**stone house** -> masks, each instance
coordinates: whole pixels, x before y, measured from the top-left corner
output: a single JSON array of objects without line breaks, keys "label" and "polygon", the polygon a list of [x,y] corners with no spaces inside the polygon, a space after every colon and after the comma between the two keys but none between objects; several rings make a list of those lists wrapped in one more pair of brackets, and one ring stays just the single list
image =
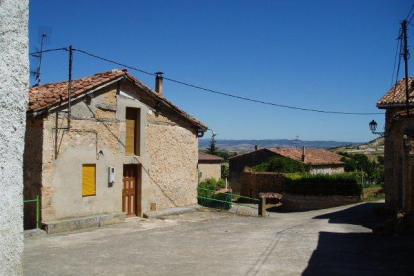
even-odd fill
[{"label": "stone house", "polygon": [[223,159],[223,158],[213,155],[202,152],[198,152],[198,163],[199,177],[199,181],[202,181],[209,178],[220,179],[221,177],[221,166]]},{"label": "stone house", "polygon": [[341,160],[341,156],[325,149],[306,149],[303,147],[302,149],[296,148],[266,148],[260,149],[233,157],[229,159],[229,176],[232,187],[236,192],[239,192],[241,188],[241,176],[245,168],[258,165],[268,161],[272,157],[284,157],[301,162],[308,166],[311,174],[325,174],[344,173],[344,164]]},{"label": "stone house", "polygon": [[409,97],[410,114],[407,113],[406,106],[406,92],[405,79],[401,80],[377,102],[377,108],[386,110],[385,116],[384,151],[384,168],[385,172],[384,187],[386,206],[392,210],[404,210],[410,212],[414,212],[414,113],[412,109],[414,105],[414,78],[408,78],[409,87],[410,99]]},{"label": "stone house", "polygon": [[27,116],[26,144],[24,158],[25,198],[33,198],[37,195],[41,195],[41,211],[42,223],[50,230],[52,225],[69,218],[86,218],[95,216],[100,224],[121,220],[126,216],[143,216],[146,212],[194,204],[196,203],[197,188],[198,140],[208,128],[202,123],[186,113],[164,97],[162,89],[162,74],[156,74],[156,92],[149,88],[125,70],[113,70],[72,81],[71,101],[68,100],[68,81],[31,87]]}]

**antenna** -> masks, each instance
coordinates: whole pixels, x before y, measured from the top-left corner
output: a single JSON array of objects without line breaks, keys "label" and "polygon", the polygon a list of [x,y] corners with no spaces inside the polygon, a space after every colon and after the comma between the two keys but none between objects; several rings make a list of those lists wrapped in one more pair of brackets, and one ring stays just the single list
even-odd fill
[{"label": "antenna", "polygon": [[42,63],[43,49],[44,45],[49,45],[51,42],[51,35],[52,31],[50,27],[39,27],[38,32],[38,40],[40,44],[40,49],[39,54],[33,56],[38,59],[38,66],[36,70],[31,70],[31,75],[35,78],[36,84],[33,86],[36,86],[40,84],[41,80],[41,69]]}]

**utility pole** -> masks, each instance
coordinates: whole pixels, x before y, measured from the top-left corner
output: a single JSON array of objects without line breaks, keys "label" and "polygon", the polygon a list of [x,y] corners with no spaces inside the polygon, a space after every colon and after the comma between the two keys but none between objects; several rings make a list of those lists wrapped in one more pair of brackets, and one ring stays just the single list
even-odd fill
[{"label": "utility pole", "polygon": [[71,44],[69,47],[69,61],[68,84],[68,123],[67,127],[68,131],[70,129],[71,117],[71,103],[72,85],[72,71],[73,53],[73,48]]},{"label": "utility pole", "polygon": [[404,54],[405,70],[405,74],[406,94],[406,101],[407,117],[409,117],[409,97],[408,78],[408,58],[409,52],[408,52],[407,33],[407,20],[403,20],[401,24],[402,24],[402,29],[404,44]]}]

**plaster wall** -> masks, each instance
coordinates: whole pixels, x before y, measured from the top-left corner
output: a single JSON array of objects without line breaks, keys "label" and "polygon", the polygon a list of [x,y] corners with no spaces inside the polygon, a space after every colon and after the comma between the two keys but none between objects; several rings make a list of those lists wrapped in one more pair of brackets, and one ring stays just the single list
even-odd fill
[{"label": "plaster wall", "polygon": [[334,167],[336,166],[313,166],[311,167],[310,168],[310,174],[337,174],[344,173],[344,167],[342,166]]},{"label": "plaster wall", "polygon": [[202,181],[210,178],[219,179],[221,178],[221,163],[198,163],[198,169],[202,174],[200,181]]},{"label": "plaster wall", "polygon": [[0,181],[0,275],[21,275],[21,257],[23,250],[23,198],[22,194],[23,188],[23,159],[25,124],[25,114],[28,96],[29,69],[28,62],[28,1],[0,0],[0,114],[0,178],[4,181]]}]

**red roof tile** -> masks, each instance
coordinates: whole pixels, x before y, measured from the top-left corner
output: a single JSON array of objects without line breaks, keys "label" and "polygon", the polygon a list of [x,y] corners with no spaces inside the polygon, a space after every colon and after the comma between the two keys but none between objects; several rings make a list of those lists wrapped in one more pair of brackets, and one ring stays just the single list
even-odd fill
[{"label": "red roof tile", "polygon": [[[311,165],[328,165],[333,164],[342,165],[343,163],[341,160],[342,156],[325,149],[305,149],[306,155],[305,163]],[[294,160],[301,161],[302,155],[302,149],[290,148],[267,148],[267,150],[277,154]]]},{"label": "red roof tile", "polygon": [[198,160],[201,161],[223,161],[223,158],[213,155],[202,152],[199,152],[198,155]]},{"label": "red roof tile", "polygon": [[[380,108],[392,107],[394,105],[398,106],[405,105],[406,103],[406,89],[405,78],[403,78],[380,99],[377,104],[377,107]],[[414,102],[414,77],[410,77],[408,78],[409,88],[409,97],[411,97],[409,100],[411,106]]]},{"label": "red roof tile", "polygon": [[[150,96],[164,103],[180,115],[199,127],[199,128],[206,131],[208,127],[198,120],[191,116],[163,97],[145,85],[137,79],[126,70],[112,70],[105,72],[96,74],[85,78],[77,79],[72,81],[72,100],[85,93],[109,84],[114,81],[124,78],[128,79],[139,87]],[[53,83],[32,87],[29,91],[29,103],[27,109],[28,112],[42,112],[66,102],[68,98],[68,83],[66,80],[65,82]]]}]

